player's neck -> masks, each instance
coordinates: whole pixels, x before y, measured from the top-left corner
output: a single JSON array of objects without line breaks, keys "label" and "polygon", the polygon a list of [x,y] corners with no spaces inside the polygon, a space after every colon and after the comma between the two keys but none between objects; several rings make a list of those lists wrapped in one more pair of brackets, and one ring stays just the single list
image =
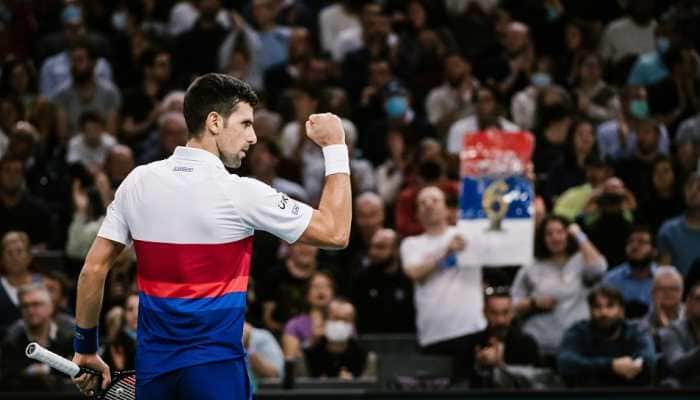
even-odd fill
[{"label": "player's neck", "polygon": [[215,141],[209,136],[202,132],[198,137],[194,137],[189,140],[186,145],[187,147],[200,149],[211,153],[220,159],[220,153],[217,146]]}]

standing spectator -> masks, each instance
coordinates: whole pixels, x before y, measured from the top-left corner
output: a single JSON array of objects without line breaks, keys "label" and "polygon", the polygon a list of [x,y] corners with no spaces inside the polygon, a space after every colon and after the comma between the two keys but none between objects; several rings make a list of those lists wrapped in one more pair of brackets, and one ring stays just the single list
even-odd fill
[{"label": "standing spectator", "polygon": [[66,162],[70,164],[75,163],[79,163],[89,170],[95,170],[103,167],[108,152],[111,147],[117,144],[116,139],[109,133],[105,131],[104,120],[98,112],[89,110],[82,113],[79,118],[79,132],[69,140],[66,157]]},{"label": "standing spectator", "polygon": [[604,282],[620,291],[622,295],[627,318],[634,319],[640,318],[651,311],[652,301],[652,287],[658,264],[654,261],[655,249],[653,234],[647,226],[635,226],[628,237],[625,249],[626,261],[609,271],[604,278]]},{"label": "standing spectator", "polygon": [[621,293],[616,289],[605,286],[600,286],[591,291],[587,298],[590,309],[590,320],[580,321],[568,329],[563,339],[558,359],[559,371],[569,385],[578,387],[647,386],[651,384],[656,366],[656,357],[651,337],[636,324],[625,320],[625,309]]},{"label": "standing spectator", "polygon": [[480,267],[464,265],[459,262],[457,253],[465,250],[467,245],[464,238],[452,227],[447,224],[448,212],[444,193],[436,187],[430,186],[420,190],[417,198],[418,218],[426,232],[422,234],[405,238],[400,245],[400,254],[404,271],[414,284],[414,298],[416,309],[416,325],[418,336],[418,341],[424,352],[429,353],[451,355],[457,350],[456,344],[463,337],[484,328],[486,324],[482,312],[483,299],[481,288],[482,277]]},{"label": "standing spectator", "polygon": [[[627,86],[621,90],[621,114],[616,118],[600,124],[597,129],[598,143],[601,157],[607,161],[615,161],[627,158],[634,154],[637,147],[637,136],[638,122],[650,118],[649,106],[646,89],[642,87],[633,87]],[[658,127],[659,133],[658,149],[661,154],[669,154],[669,135],[665,126],[661,123]]]},{"label": "standing spectator", "polygon": [[131,144],[136,144],[142,142],[148,134],[156,128],[158,120],[164,111],[161,106],[161,101],[171,88],[172,69],[170,52],[162,48],[152,48],[146,50],[141,57],[141,67],[143,71],[143,79],[137,84],[131,83],[130,87],[124,91],[124,100],[121,112],[122,119],[121,126],[121,133],[125,141]]},{"label": "standing spectator", "polygon": [[398,249],[399,241],[397,233],[390,229],[380,229],[373,234],[367,255],[363,262],[363,267],[355,277],[352,290],[353,296],[353,304],[357,307],[358,315],[357,321],[358,331],[364,333],[413,332],[415,328],[415,314],[413,300],[413,289],[410,281],[404,273],[401,267]]},{"label": "standing spectator", "polygon": [[358,17],[359,11],[356,2],[349,0],[335,1],[321,10],[318,15],[319,32],[321,47],[324,52],[332,53],[335,50],[338,38],[341,32],[347,29],[355,28],[359,28],[360,22]]},{"label": "standing spectator", "polygon": [[[64,26],[64,30],[54,35],[45,36],[45,40],[39,43],[39,50],[43,49],[46,53],[38,58],[43,61],[39,74],[39,94],[43,96],[50,96],[63,86],[71,83],[71,58],[70,51],[77,43],[84,41],[95,48],[103,50],[109,48],[105,38],[92,32],[87,32],[81,9],[73,4],[66,6],[61,14],[61,20]],[[102,57],[97,57],[93,66],[95,75],[98,80],[112,83],[112,69],[108,61]]]},{"label": "standing spectator", "polygon": [[21,311],[21,318],[12,325],[5,336],[0,347],[0,376],[2,380],[0,386],[6,390],[61,391],[67,389],[72,386],[69,378],[62,373],[52,369],[47,365],[28,358],[25,354],[26,346],[31,342],[37,342],[42,346],[64,357],[69,357],[72,353],[72,330],[68,330],[55,323],[52,317],[53,313],[53,305],[48,291],[40,282],[23,286],[19,289],[17,295]]},{"label": "standing spectator", "polygon": [[47,207],[42,200],[31,195],[25,187],[25,174],[23,161],[19,159],[6,157],[0,160],[0,235],[4,235],[7,231],[15,230],[26,232],[35,248],[45,248],[48,244],[52,233],[51,218]]},{"label": "standing spectator", "polygon": [[700,283],[695,283],[688,291],[685,306],[685,318],[681,318],[660,332],[662,361],[669,372],[670,385],[684,387],[700,387],[700,371],[697,367],[700,361]]},{"label": "standing spectator", "polygon": [[32,262],[32,257],[30,253],[30,241],[27,233],[16,231],[11,231],[3,234],[0,249],[2,272],[0,276],[0,338],[4,336],[5,331],[9,325],[20,317],[20,312],[18,294],[18,289],[23,285],[40,281],[41,277],[30,272],[29,268]]},{"label": "standing spectator", "polygon": [[607,264],[606,260],[576,224],[570,224],[561,217],[551,215],[544,218],[536,232],[535,241],[535,253],[536,261],[531,265],[523,267],[518,271],[513,284],[513,295],[516,311],[523,319],[523,331],[529,334],[537,340],[540,351],[544,357],[543,361],[548,365],[552,362],[565,331],[575,322],[588,316],[589,309],[586,303],[586,297],[590,286],[603,277]]},{"label": "standing spectator", "polygon": [[674,265],[685,276],[688,272],[693,261],[700,257],[700,174],[695,173],[687,179],[684,188],[684,192],[686,209],[685,213],[664,222],[659,231],[658,237],[659,264]]},{"label": "standing spectator", "polygon": [[620,101],[614,89],[608,85],[602,78],[602,59],[595,53],[591,53],[581,60],[578,70],[579,70],[577,85],[574,91],[576,108],[579,112],[597,123],[603,122],[614,118],[620,113]]},{"label": "standing spectator", "polygon": [[661,329],[666,328],[684,315],[684,309],[682,301],[684,283],[683,278],[675,267],[669,266],[661,266],[656,269],[653,281],[651,294],[652,300],[652,306],[647,315],[641,320],[641,326],[649,332],[653,337],[658,348],[658,334]]},{"label": "standing spectator", "polygon": [[186,30],[175,38],[176,48],[174,52],[178,57],[175,64],[179,72],[179,79],[188,84],[196,76],[210,72],[217,71],[217,59],[218,49],[226,37],[229,25],[219,21],[218,16],[221,9],[221,0],[198,0],[198,14],[196,21],[190,29]]},{"label": "standing spectator", "polygon": [[492,374],[493,369],[507,365],[523,365],[536,366],[539,361],[539,355],[537,343],[529,334],[523,332],[518,325],[513,323],[514,312],[513,301],[507,288],[496,288],[490,287],[485,290],[484,309],[484,315],[487,321],[486,329],[467,336],[460,351],[454,357],[454,374],[458,379],[467,378],[471,388],[493,387]]},{"label": "standing spectator", "polygon": [[446,57],[444,62],[445,68],[445,81],[441,86],[433,88],[427,95],[425,106],[428,121],[435,127],[440,136],[444,136],[451,125],[457,120],[466,117],[474,112],[473,93],[479,88],[479,82],[472,75],[472,67],[459,53],[452,53]]},{"label": "standing spectator", "polygon": [[603,185],[592,193],[588,201],[587,209],[583,215],[579,217],[585,230],[590,236],[592,242],[612,265],[617,265],[623,262],[625,258],[625,244],[635,222],[634,212],[638,206],[635,196],[625,186],[619,178],[613,177],[607,179]]},{"label": "standing spectator", "polygon": [[459,154],[463,147],[464,137],[467,134],[474,133],[491,128],[515,132],[520,130],[518,126],[502,117],[503,113],[501,106],[498,102],[496,97],[496,93],[490,88],[482,86],[474,92],[476,106],[476,110],[475,114],[455,121],[450,127],[448,133],[446,141],[446,148],[449,153],[454,154]]},{"label": "standing spectator", "polygon": [[286,62],[288,55],[288,47],[290,34],[291,32],[289,28],[276,24],[276,20],[280,11],[280,7],[279,2],[272,0],[251,0],[251,12],[256,32],[260,39],[262,50],[260,64],[263,72],[274,65]]},{"label": "standing spectator", "polygon": [[658,232],[663,222],[682,213],[684,209],[684,203],[680,188],[680,183],[681,179],[675,169],[673,160],[667,156],[658,156],[653,164],[652,175],[652,186],[651,191],[642,202],[640,207],[641,213],[644,219],[649,225],[652,232]]},{"label": "standing spectator", "polygon": [[292,317],[301,313],[304,307],[306,289],[310,278],[317,269],[316,257],[318,252],[317,248],[306,244],[297,242],[289,246],[289,253],[287,259],[282,263],[269,271],[260,291],[260,296],[263,303],[263,321],[265,328],[277,335],[281,334],[285,323]]},{"label": "standing spectator", "polygon": [[329,305],[328,318],[325,324],[324,336],[305,352],[306,361],[311,377],[327,377],[344,379],[348,380],[360,377],[365,370],[367,358],[367,353],[359,345],[353,337],[356,314],[354,306],[346,300],[336,299]]},{"label": "standing spectator", "polygon": [[285,358],[297,358],[303,356],[303,351],[316,343],[323,335],[324,326],[328,311],[328,307],[335,296],[335,285],[333,277],[325,271],[316,271],[309,280],[306,295],[305,312],[294,316],[285,324],[284,331],[281,342]]},{"label": "standing spectator", "polygon": [[555,199],[565,191],[571,188],[586,183],[586,160],[592,155],[597,156],[598,152],[594,127],[591,120],[581,119],[573,122],[567,137],[566,154],[560,161],[553,164],[548,172],[544,192],[548,198]]},{"label": "standing spectator", "polygon": [[653,17],[654,7],[654,0],[637,0],[629,3],[627,11],[629,15],[613,21],[607,26],[603,34],[601,46],[602,57],[607,61],[616,64],[623,60],[627,56],[632,56],[635,58],[639,55],[653,50],[655,46],[654,32],[657,24]]},{"label": "standing spectator", "polygon": [[118,112],[121,106],[121,95],[118,88],[108,81],[98,79],[95,74],[95,54],[90,44],[84,41],[78,41],[69,50],[72,81],[59,87],[49,95],[50,100],[61,108],[59,114],[60,128],[65,138],[77,130],[79,118],[85,111],[92,110],[97,111],[105,121],[106,131],[112,133],[117,132]]}]

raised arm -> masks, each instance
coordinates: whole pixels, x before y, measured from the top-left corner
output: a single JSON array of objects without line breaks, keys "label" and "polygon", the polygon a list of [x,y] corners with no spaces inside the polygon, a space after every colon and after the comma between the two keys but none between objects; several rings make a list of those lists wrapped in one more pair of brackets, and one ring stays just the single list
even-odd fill
[{"label": "raised arm", "polygon": [[352,212],[352,205],[348,150],[345,144],[344,132],[340,118],[332,114],[313,114],[306,123],[307,136],[323,149],[326,172],[326,179],[318,209],[314,210],[308,226],[299,240],[305,243],[324,248],[340,249],[346,247],[349,241]]}]

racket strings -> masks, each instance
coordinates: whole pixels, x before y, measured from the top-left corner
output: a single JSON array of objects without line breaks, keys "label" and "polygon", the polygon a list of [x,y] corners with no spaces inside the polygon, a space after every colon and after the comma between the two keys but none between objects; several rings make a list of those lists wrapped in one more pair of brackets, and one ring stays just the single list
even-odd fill
[{"label": "racket strings", "polygon": [[110,400],[135,400],[136,396],[136,377],[133,375],[129,375],[118,381],[113,384],[101,397],[101,399]]}]

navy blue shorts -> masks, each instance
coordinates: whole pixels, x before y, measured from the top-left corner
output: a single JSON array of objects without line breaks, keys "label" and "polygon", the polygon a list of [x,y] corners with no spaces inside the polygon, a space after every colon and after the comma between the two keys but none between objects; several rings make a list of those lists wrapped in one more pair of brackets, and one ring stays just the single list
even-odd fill
[{"label": "navy blue shorts", "polygon": [[164,400],[168,399],[179,400],[252,400],[252,392],[248,376],[245,357],[239,359],[221,361],[197,365],[176,370],[160,376],[143,384],[137,380],[137,400]]}]

